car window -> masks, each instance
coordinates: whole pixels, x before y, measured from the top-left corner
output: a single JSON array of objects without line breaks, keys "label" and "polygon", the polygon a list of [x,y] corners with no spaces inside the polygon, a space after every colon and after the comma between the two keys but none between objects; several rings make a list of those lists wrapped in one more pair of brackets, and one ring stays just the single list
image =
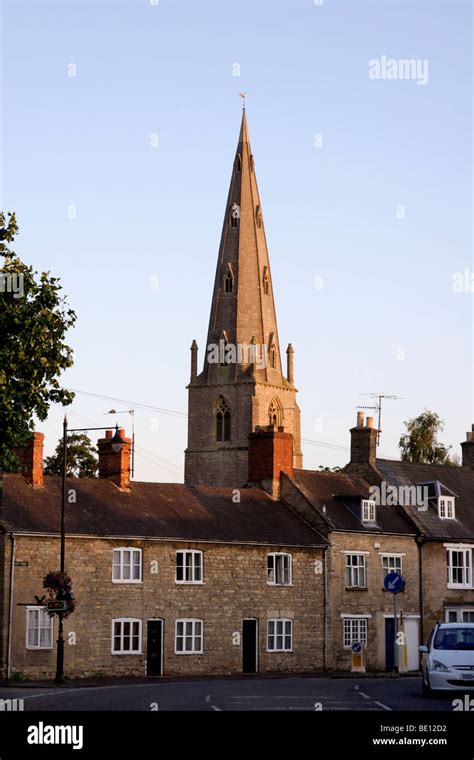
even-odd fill
[{"label": "car window", "polygon": [[474,628],[468,628],[459,626],[461,627],[439,628],[436,634],[433,647],[438,650],[474,650]]}]

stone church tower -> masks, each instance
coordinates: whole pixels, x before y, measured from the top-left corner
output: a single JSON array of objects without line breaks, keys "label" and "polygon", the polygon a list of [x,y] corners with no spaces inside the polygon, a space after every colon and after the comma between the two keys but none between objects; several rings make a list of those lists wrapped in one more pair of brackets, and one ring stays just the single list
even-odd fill
[{"label": "stone church tower", "polygon": [[185,483],[240,487],[248,481],[248,435],[259,427],[274,426],[294,435],[294,466],[301,469],[300,415],[293,378],[293,347],[289,345],[286,352],[286,378],[283,374],[271,275],[262,214],[244,107],[238,144],[233,167],[222,232],[212,301],[203,371],[198,375],[198,347],[194,340],[191,349],[191,376],[189,385],[188,422],[188,446],[185,453]]}]

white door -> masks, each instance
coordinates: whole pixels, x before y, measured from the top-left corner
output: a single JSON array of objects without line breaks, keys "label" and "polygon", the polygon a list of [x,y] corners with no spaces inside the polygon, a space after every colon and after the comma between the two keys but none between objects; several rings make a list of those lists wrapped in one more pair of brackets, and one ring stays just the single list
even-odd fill
[{"label": "white door", "polygon": [[404,623],[407,651],[407,671],[419,670],[419,652],[418,648],[419,644],[419,618],[405,618]]}]

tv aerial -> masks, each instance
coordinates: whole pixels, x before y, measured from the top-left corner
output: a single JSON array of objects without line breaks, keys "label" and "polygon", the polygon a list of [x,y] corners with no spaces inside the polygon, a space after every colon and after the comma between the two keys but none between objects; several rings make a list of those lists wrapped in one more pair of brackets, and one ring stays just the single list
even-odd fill
[{"label": "tv aerial", "polygon": [[373,399],[378,401],[376,405],[360,405],[356,407],[358,409],[377,412],[377,447],[380,443],[382,413],[382,405],[384,399],[397,400],[406,398],[395,395],[373,392],[358,394],[359,395],[369,396]]}]

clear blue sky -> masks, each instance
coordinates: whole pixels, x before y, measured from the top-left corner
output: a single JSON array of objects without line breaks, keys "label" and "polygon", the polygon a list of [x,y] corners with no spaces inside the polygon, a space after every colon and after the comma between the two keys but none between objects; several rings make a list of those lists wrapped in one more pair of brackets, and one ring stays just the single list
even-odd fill
[{"label": "clear blue sky", "polygon": [[[443,439],[457,450],[473,420],[472,292],[452,292],[452,275],[467,268],[472,272],[472,30],[470,2],[294,2],[91,2],[2,2],[2,208],[16,210],[21,230],[14,247],[24,260],[60,276],[79,321],[68,338],[75,351],[75,366],[63,377],[67,387],[186,412],[191,340],[196,337],[203,355],[220,231],[240,121],[240,90],[248,91],[248,118],[270,254],[282,347],[293,342],[304,437],[344,448],[363,392],[382,391],[406,398],[386,403],[381,454],[395,455],[404,420],[429,407],[447,422]],[[145,480],[180,480],[186,443],[186,420],[136,409],[137,443],[144,448],[137,458],[137,478]],[[428,59],[428,82],[369,79],[369,60],[382,57]],[[69,412],[101,425],[105,410],[128,406],[78,395]],[[344,464],[348,455],[342,450],[305,445],[305,467]],[[43,429],[49,453],[57,441],[63,410],[53,409]],[[323,290],[314,289],[315,277],[323,277]],[[149,146],[152,134],[158,134],[159,148]],[[405,207],[405,219],[397,219],[397,206]],[[77,66],[76,77],[67,75],[71,62]],[[322,147],[314,147],[315,134],[322,134]],[[78,218],[67,218],[72,203]]]}]

